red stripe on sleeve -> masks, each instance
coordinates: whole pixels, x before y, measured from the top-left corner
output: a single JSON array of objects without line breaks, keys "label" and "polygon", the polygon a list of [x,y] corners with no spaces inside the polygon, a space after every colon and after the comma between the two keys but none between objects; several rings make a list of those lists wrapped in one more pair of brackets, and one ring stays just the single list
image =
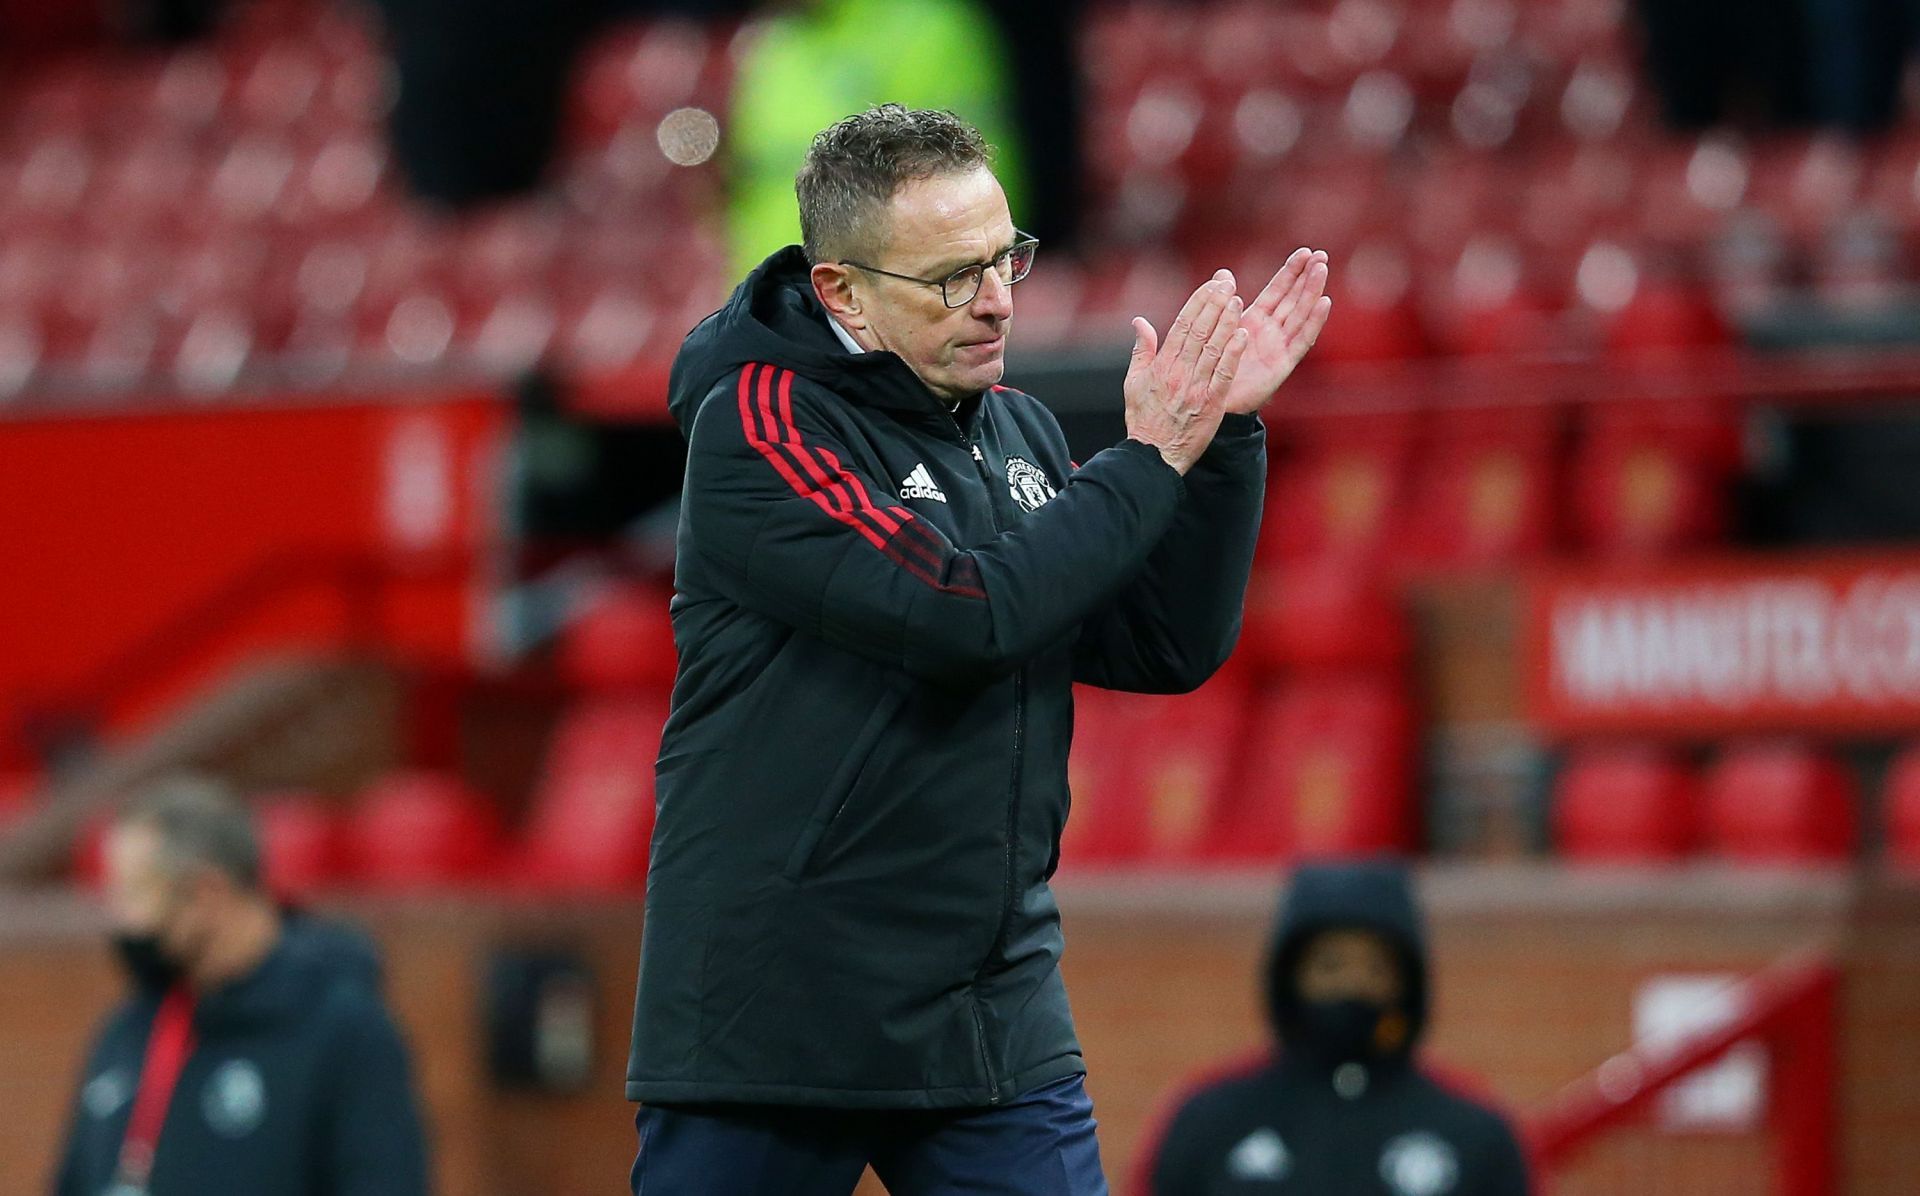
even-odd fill
[{"label": "red stripe on sleeve", "polygon": [[[876,508],[858,477],[842,467],[830,451],[825,449],[814,450],[802,442],[791,412],[791,387],[793,372],[782,370],[780,382],[776,440],[791,451],[817,483],[826,486],[845,502],[844,509],[870,518],[884,534],[891,535],[899,531],[899,523]],[[831,474],[820,465],[820,457],[831,463]],[[773,418],[771,406],[768,417]]]},{"label": "red stripe on sleeve", "polygon": [[[904,508],[879,509],[858,475],[843,467],[831,450],[805,445],[791,415],[792,372],[755,362],[742,370],[738,391],[742,425],[746,438],[798,495],[807,498],[832,518],[856,531],[903,569],[933,589],[982,600],[986,593],[976,584],[949,584],[940,577],[948,562],[940,536]],[[776,411],[772,383],[776,371],[780,376]],[[900,533],[911,529],[916,535],[901,538]]]},{"label": "red stripe on sleeve", "polygon": [[869,526],[833,505],[820,490],[812,486],[793,469],[757,425],[752,395],[754,371],[770,367],[751,365],[742,371],[738,391],[742,426],[748,440],[783,478],[796,493],[812,501],[831,517],[847,525],[884,551],[888,542]]}]

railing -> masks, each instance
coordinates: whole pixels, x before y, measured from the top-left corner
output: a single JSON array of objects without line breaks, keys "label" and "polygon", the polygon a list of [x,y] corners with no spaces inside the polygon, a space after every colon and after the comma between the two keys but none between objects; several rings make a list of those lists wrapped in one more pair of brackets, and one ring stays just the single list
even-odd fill
[{"label": "railing", "polygon": [[1611,1058],[1563,1092],[1546,1110],[1530,1119],[1528,1130],[1536,1163],[1550,1176],[1563,1172],[1595,1141],[1638,1120],[1665,1090],[1715,1064],[1741,1043],[1759,1043],[1768,1054],[1764,1124],[1771,1142],[1772,1196],[1833,1196],[1839,1176],[1836,1144],[1838,971],[1827,958],[1813,955],[1788,958],[1739,985],[1737,1015],[1717,1029],[1669,1045],[1639,1045]]},{"label": "railing", "polygon": [[465,575],[472,566],[470,553],[409,560],[404,564],[373,555],[333,551],[289,550],[263,558],[237,572],[222,585],[158,622],[140,637],[55,694],[28,700],[21,715],[26,741],[46,753],[87,744],[128,696],[163,687],[215,651],[246,621],[285,602],[310,595],[323,595],[339,603],[333,638],[344,648],[361,649],[380,644],[385,623],[384,597],[391,583],[400,579],[446,579]]}]

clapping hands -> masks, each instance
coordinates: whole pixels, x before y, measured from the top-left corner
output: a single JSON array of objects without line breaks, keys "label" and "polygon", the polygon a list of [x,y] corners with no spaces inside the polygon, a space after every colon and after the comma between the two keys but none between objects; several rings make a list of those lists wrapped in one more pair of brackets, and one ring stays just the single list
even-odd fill
[{"label": "clapping hands", "polygon": [[[1296,249],[1240,317],[1239,326],[1249,337],[1226,395],[1225,409],[1228,413],[1253,414],[1265,406],[1312,347],[1329,317],[1333,300],[1324,293],[1330,275],[1326,252],[1304,248]],[[1231,275],[1223,270],[1214,277],[1228,279],[1231,286]]]}]

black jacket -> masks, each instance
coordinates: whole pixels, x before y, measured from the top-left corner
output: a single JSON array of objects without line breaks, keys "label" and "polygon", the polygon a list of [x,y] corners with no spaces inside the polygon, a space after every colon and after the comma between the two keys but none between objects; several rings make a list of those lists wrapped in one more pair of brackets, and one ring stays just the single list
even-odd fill
[{"label": "black jacket", "polygon": [[[1388,863],[1302,867],[1296,875],[1268,957],[1268,1005],[1284,1049],[1217,1074],[1189,1092],[1143,1160],[1139,1196],[1524,1196],[1530,1189],[1522,1150],[1506,1121],[1490,1107],[1455,1090],[1417,1063],[1410,1052],[1425,1027],[1428,1009],[1428,970],[1424,934],[1405,872]],[[1402,1011],[1411,1023],[1406,1049],[1365,1064],[1325,1057],[1298,1042],[1298,998],[1292,980],[1300,950],[1312,933],[1334,926],[1374,929],[1399,947],[1409,985]]]},{"label": "black jacket", "polygon": [[1075,468],[1055,419],[1032,397],[998,386],[950,413],[894,353],[848,353],[812,295],[798,248],[774,255],[689,336],[672,372],[671,407],[689,442],[672,612],[680,664],[657,772],[657,810],[627,1096],[651,1102],[725,1101],[886,1108],[984,1106],[1084,1069],[1060,977],[1058,912],[1048,885],[1066,815],[1072,681],[1160,693],[1193,689],[1225,660],[1235,641],[1264,489],[1264,434],[1256,418],[1233,418],[1185,481],[1149,446],[1129,440]]},{"label": "black jacket", "polygon": [[[425,1153],[406,1052],[378,994],[379,969],[370,943],[353,931],[304,917],[292,917],[272,952],[254,972],[199,1000],[194,1015],[196,1045],[180,1076],[158,1139],[150,1184],[152,1196],[424,1196],[428,1189]],[[107,1018],[87,1061],[54,1191],[57,1196],[100,1196],[112,1184],[160,994],[139,990]]]}]

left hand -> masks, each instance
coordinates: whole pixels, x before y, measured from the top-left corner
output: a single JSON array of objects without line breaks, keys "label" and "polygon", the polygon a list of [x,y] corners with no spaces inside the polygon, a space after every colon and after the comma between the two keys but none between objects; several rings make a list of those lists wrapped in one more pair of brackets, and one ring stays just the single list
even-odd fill
[{"label": "left hand", "polygon": [[[1224,402],[1226,413],[1254,414],[1266,405],[1315,343],[1331,312],[1332,299],[1324,294],[1329,275],[1326,252],[1302,248],[1295,250],[1254,301],[1245,308],[1239,326],[1250,338]],[[1231,275],[1222,270],[1217,276],[1232,282]]]}]

